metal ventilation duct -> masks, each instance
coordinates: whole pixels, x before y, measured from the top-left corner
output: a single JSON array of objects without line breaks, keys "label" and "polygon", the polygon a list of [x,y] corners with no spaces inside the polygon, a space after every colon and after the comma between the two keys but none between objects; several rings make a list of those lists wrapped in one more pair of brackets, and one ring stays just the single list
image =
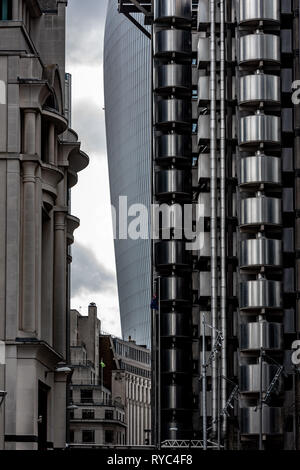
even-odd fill
[{"label": "metal ventilation duct", "polygon": [[[280,408],[264,406],[263,408],[262,421],[262,433],[267,436],[274,435],[281,435],[283,432],[283,416],[282,409]],[[251,407],[247,408],[240,408],[240,431],[242,435],[259,435],[260,431],[260,413],[257,407]]]}]

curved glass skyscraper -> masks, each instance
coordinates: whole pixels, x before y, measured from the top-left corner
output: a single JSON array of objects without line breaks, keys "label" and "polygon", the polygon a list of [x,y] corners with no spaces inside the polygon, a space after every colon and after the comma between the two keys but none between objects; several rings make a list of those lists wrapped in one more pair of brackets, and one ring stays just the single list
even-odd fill
[{"label": "curved glass skyscraper", "polygon": [[[104,43],[104,77],[106,130],[111,198],[112,204],[118,209],[119,196],[128,196],[128,208],[133,204],[143,204],[149,208],[151,189],[151,90],[150,84],[151,76],[151,41],[126,18],[118,13],[116,0],[110,0],[108,5]],[[150,323],[151,247],[150,240],[123,240],[115,239],[115,250],[122,331],[125,340],[130,336],[139,344],[146,344],[150,347]]]}]

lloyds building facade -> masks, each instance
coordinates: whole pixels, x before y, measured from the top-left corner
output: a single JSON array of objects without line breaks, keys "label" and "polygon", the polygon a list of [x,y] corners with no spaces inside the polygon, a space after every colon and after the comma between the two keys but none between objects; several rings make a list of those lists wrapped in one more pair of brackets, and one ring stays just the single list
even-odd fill
[{"label": "lloyds building facade", "polygon": [[[159,239],[152,242],[153,292],[158,298],[158,308],[152,312],[154,437],[159,445],[176,446],[186,442],[195,447],[238,449],[299,449],[299,371],[292,362],[292,345],[300,333],[299,312],[299,251],[300,247],[299,216],[300,121],[299,106],[292,103],[292,83],[299,78],[299,2],[294,0],[160,0],[133,2],[119,0],[119,10],[130,19],[133,12],[143,12],[147,25],[153,25],[151,34],[153,78],[152,90],[153,102],[152,196],[155,203],[167,207],[172,215],[163,226],[158,227]],[[178,235],[182,228],[172,211],[176,204],[183,207],[186,203],[202,209],[204,243],[196,251],[187,249],[186,240]]]}]

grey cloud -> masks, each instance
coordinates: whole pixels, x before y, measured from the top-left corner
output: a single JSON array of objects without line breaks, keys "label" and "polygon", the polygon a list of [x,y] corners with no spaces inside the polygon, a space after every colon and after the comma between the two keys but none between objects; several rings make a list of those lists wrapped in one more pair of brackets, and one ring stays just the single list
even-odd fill
[{"label": "grey cloud", "polygon": [[108,293],[113,294],[115,291],[116,280],[114,274],[106,269],[96,258],[93,252],[88,248],[77,242],[74,246],[72,252],[73,261],[71,267],[72,267],[71,276],[72,286],[71,284],[72,297],[84,293]]},{"label": "grey cloud", "polygon": [[102,62],[102,43],[104,30],[107,5],[107,0],[70,0],[67,12],[67,45],[68,61],[74,64],[85,64],[99,66]]},{"label": "grey cloud", "polygon": [[95,153],[98,154],[106,154],[105,121],[104,111],[100,108],[99,110],[96,104],[85,100],[77,100],[73,108],[73,119],[75,128],[80,140],[82,139],[82,149],[89,154]]}]

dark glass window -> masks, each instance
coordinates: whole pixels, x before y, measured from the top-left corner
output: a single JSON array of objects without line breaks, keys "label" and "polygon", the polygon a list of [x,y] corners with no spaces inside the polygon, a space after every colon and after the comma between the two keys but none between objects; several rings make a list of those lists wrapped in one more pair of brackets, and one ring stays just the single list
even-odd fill
[{"label": "dark glass window", "polygon": [[113,431],[109,430],[106,430],[105,433],[105,443],[113,443],[113,439],[114,435]]},{"label": "dark glass window", "polygon": [[3,21],[12,19],[12,0],[0,0],[0,20],[4,20]]},{"label": "dark glass window", "polygon": [[82,433],[82,443],[94,443],[95,441],[95,434],[93,430],[83,430]]},{"label": "dark glass window", "polygon": [[86,409],[87,410],[82,410],[82,419],[94,419],[94,410],[90,410]]},{"label": "dark glass window", "polygon": [[80,391],[81,395],[81,403],[93,403],[93,390],[91,389],[83,389]]},{"label": "dark glass window", "polygon": [[74,443],[74,430],[70,430],[69,438],[70,442],[70,443]]},{"label": "dark glass window", "polygon": [[113,411],[111,410],[105,410],[105,419],[110,420],[114,419],[113,418]]}]

